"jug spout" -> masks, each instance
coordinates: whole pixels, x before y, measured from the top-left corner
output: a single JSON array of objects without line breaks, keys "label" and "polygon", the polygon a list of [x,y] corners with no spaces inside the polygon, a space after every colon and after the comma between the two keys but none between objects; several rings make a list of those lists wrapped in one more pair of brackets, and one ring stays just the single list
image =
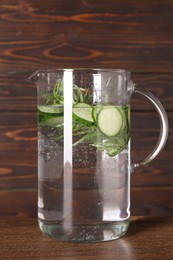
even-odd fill
[{"label": "jug spout", "polygon": [[28,78],[29,81],[33,82],[37,82],[37,81],[40,76],[40,71],[36,71],[32,73]]}]

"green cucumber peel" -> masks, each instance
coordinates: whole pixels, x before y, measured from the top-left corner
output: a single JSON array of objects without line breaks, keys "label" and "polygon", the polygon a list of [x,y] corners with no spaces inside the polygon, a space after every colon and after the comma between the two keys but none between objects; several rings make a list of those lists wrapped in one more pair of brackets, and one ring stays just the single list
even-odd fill
[{"label": "green cucumber peel", "polygon": [[92,107],[89,105],[85,103],[77,103],[72,109],[73,113],[73,117],[78,121],[80,121],[84,123],[86,122],[87,124],[90,123],[90,124],[95,122],[94,121],[92,117]]}]

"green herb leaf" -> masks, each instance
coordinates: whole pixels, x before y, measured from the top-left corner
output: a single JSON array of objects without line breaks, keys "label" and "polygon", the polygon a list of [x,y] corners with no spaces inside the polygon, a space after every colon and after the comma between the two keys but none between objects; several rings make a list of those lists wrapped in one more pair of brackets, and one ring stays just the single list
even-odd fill
[{"label": "green herb leaf", "polygon": [[[73,146],[86,142],[92,146],[96,147],[99,151],[105,151],[111,157],[115,156],[121,152],[122,150],[126,149],[130,137],[129,132],[129,122],[128,118],[129,114],[129,108],[126,106],[122,106],[119,108],[122,114],[123,120],[123,127],[117,135],[112,137],[104,135],[99,129],[97,125],[97,115],[100,110],[100,105],[91,107],[92,101],[92,93],[89,88],[85,89],[73,84],[73,103],[74,107],[81,103],[81,108],[79,105],[79,109],[86,109],[86,107],[90,105],[91,109],[91,115],[89,113],[88,118],[91,116],[92,120],[89,121],[81,115],[84,113],[80,113],[80,117],[76,117],[73,112],[73,139],[74,141]],[[59,141],[63,140],[64,118],[63,114],[64,100],[64,86],[62,80],[57,80],[54,87],[52,92],[44,93],[42,97],[44,101],[43,105],[38,107],[39,111],[39,122],[44,125],[50,127],[59,129],[59,136],[55,137],[55,141]],[[110,101],[109,100],[109,96],[107,96],[106,102]],[[85,105],[83,108],[83,103]]]}]

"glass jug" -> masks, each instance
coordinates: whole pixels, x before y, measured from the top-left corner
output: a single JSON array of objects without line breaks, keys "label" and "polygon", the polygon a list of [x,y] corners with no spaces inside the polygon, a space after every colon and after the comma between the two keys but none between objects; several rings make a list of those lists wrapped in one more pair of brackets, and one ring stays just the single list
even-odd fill
[{"label": "glass jug", "polygon": [[[91,242],[107,241],[116,239],[125,234],[129,226],[130,210],[130,174],[137,167],[145,165],[155,158],[161,150],[166,142],[168,131],[168,120],[164,109],[160,102],[150,93],[137,89],[131,79],[131,75],[129,71],[117,69],[55,69],[57,70],[36,71],[29,78],[37,84],[38,96],[38,218],[39,226],[42,232],[56,239],[68,241]],[[141,94],[150,100],[157,110],[160,120],[160,135],[157,143],[150,155],[140,162],[132,163],[130,157],[130,105],[131,95],[135,92]]]}]

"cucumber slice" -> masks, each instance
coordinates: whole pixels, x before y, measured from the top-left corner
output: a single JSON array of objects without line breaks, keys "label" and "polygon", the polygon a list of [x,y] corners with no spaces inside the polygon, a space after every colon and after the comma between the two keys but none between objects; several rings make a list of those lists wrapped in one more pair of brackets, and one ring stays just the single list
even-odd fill
[{"label": "cucumber slice", "polygon": [[53,128],[57,128],[63,125],[64,121],[64,117],[62,116],[57,116],[59,117],[54,117],[49,119],[44,122],[44,125],[49,126]]},{"label": "cucumber slice", "polygon": [[103,134],[109,137],[114,136],[115,136],[119,133],[122,128],[123,124],[123,117],[120,111],[117,107],[113,106],[106,106],[102,108],[98,114],[97,119],[97,123],[98,127]]},{"label": "cucumber slice", "polygon": [[118,108],[120,111],[122,115],[123,121],[121,130],[124,130],[127,125],[127,117],[125,109],[125,107],[121,106],[118,107]]},{"label": "cucumber slice", "polygon": [[41,112],[39,110],[38,116],[39,114],[39,124],[47,126],[54,127],[52,128],[63,126],[64,120],[64,118],[62,114],[56,114]]},{"label": "cucumber slice", "polygon": [[97,105],[93,107],[92,112],[92,116],[95,123],[97,119],[97,115],[99,112],[103,107],[102,105]]},{"label": "cucumber slice", "polygon": [[92,108],[89,104],[83,103],[77,103],[73,108],[73,114],[74,118],[75,118],[79,121],[87,122],[92,123],[94,122],[92,116]]},{"label": "cucumber slice", "polygon": [[38,110],[45,113],[58,114],[62,114],[63,112],[63,106],[61,105],[40,105],[39,107],[38,105]]}]

